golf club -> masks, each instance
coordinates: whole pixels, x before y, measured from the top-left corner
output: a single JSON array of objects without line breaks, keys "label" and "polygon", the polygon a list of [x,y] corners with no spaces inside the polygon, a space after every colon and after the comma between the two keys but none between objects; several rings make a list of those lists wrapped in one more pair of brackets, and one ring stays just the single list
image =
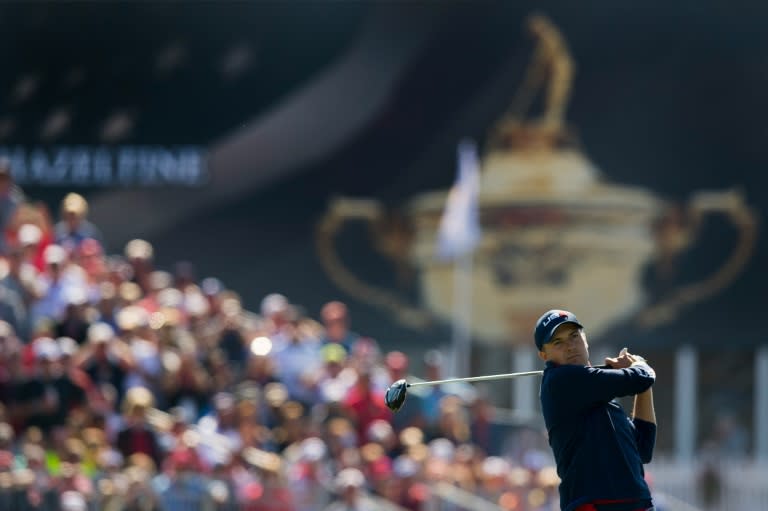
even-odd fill
[{"label": "golf club", "polygon": [[419,386],[438,385],[446,383],[461,382],[471,382],[513,378],[522,376],[537,375],[543,374],[542,370],[512,373],[499,374],[483,376],[447,379],[432,381],[425,381],[409,383],[404,379],[397,380],[391,386],[387,388],[385,395],[385,405],[396,413],[401,408],[406,398],[407,392],[407,388]]}]

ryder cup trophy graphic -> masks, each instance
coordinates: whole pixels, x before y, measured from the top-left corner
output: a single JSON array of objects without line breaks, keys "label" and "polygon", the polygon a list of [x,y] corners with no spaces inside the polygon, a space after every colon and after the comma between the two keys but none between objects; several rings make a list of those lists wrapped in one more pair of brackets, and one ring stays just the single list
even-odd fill
[{"label": "ryder cup trophy graphic", "polygon": [[[571,85],[573,65],[562,36],[547,18],[535,15],[527,23],[537,46],[531,66],[510,107],[490,132],[482,155],[478,211],[483,234],[474,252],[471,323],[468,328],[477,342],[508,345],[530,343],[530,332],[537,316],[554,305],[576,308],[595,339],[616,321],[633,319],[648,327],[672,320],[686,306],[709,297],[731,283],[751,256],[756,230],[756,218],[737,190],[693,192],[687,204],[671,204],[647,189],[607,182],[590,159],[577,147],[563,117]],[[318,256],[331,279],[343,290],[358,299],[388,310],[400,321],[415,327],[429,320],[450,322],[452,313],[452,264],[435,258],[436,234],[448,191],[442,190],[415,195],[396,216],[375,199],[341,198],[334,200],[317,228]],[[676,256],[696,243],[703,217],[714,214],[725,216],[739,232],[736,241],[718,270],[678,289],[670,286],[662,296],[652,300],[641,284],[642,271],[650,264],[657,265],[661,275],[673,268]],[[377,249],[414,271],[422,302],[411,305],[391,291],[370,286],[356,276],[334,247],[345,223],[354,220],[370,222]],[[544,114],[535,118],[526,118],[526,112],[539,89],[543,94]]]}]

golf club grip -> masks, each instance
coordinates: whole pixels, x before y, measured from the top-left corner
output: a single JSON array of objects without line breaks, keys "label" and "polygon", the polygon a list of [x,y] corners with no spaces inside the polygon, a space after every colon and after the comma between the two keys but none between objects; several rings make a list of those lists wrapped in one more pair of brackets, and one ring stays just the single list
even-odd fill
[{"label": "golf club grip", "polygon": [[455,378],[442,380],[408,383],[408,387],[424,386],[429,385],[437,385],[445,383],[482,381],[513,378],[522,376],[537,375],[543,374],[543,371],[540,370],[534,371],[511,373],[462,378]]}]

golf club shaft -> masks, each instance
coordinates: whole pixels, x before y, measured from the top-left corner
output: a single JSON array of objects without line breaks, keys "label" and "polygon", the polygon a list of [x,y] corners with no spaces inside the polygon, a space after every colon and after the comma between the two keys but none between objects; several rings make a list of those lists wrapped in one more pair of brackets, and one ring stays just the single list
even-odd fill
[{"label": "golf club shaft", "polygon": [[456,378],[432,381],[425,381],[410,383],[409,382],[408,387],[424,386],[431,385],[437,385],[445,383],[483,381],[512,378],[531,375],[539,375],[543,374],[543,371],[539,370],[538,371],[534,371],[511,373],[482,376],[461,378]]}]

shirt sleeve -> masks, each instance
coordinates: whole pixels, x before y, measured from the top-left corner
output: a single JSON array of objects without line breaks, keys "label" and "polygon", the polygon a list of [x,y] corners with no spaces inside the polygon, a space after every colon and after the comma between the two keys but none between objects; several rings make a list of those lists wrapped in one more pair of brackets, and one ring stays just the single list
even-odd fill
[{"label": "shirt sleeve", "polygon": [[647,464],[652,460],[653,451],[655,446],[656,434],[657,428],[656,424],[641,419],[635,418],[633,421],[635,428],[635,437],[638,450],[642,463]]},{"label": "shirt sleeve", "polygon": [[645,363],[635,363],[631,367],[620,369],[574,365],[559,366],[553,373],[550,383],[553,396],[556,400],[570,408],[581,408],[591,406],[597,403],[608,402],[615,398],[638,394],[650,388],[655,380],[655,372]]}]

